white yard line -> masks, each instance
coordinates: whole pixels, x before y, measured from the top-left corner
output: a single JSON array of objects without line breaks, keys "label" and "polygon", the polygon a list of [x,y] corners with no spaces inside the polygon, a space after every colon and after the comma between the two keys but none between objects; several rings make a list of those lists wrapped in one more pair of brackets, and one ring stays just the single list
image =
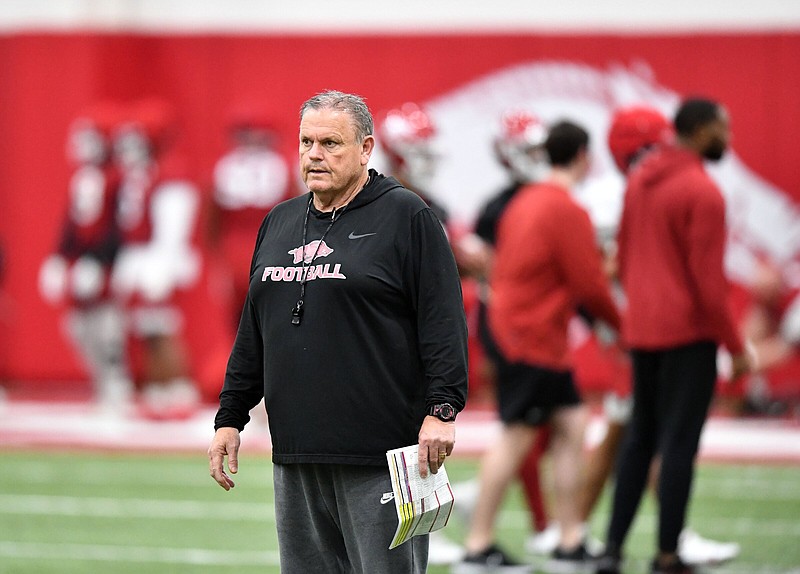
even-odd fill
[{"label": "white yard line", "polygon": [[[227,502],[163,499],[120,499],[100,497],[0,494],[0,515],[39,515],[77,517],[139,518],[169,520],[220,520],[266,522],[274,522],[274,508],[271,504],[259,503]],[[703,515],[702,524],[712,530],[715,522],[742,535],[753,537],[772,537],[776,536],[800,538],[800,522],[792,519],[759,519],[718,517]],[[529,512],[521,510],[502,511],[501,523],[505,529],[527,529],[529,525]],[[641,513],[637,518],[636,529],[648,533],[653,531],[655,521],[652,513]],[[592,519],[603,521],[607,518],[599,514]]]},{"label": "white yard line", "polygon": [[274,508],[271,504],[235,502],[204,502],[193,500],[125,499],[90,497],[10,494],[0,494],[0,514],[33,515],[87,516],[121,518],[131,517],[170,520],[216,520],[269,522],[274,521]]},{"label": "white yard line", "polygon": [[[137,472],[127,468],[128,462],[105,461],[98,463],[83,460],[78,464],[65,469],[60,465],[50,461],[16,460],[14,464],[15,473],[23,478],[27,484],[87,485],[118,486],[144,486],[202,488],[217,486],[209,474],[206,462],[198,456],[197,472],[192,472],[184,467],[177,468],[153,462],[158,471]],[[272,471],[270,466],[264,466],[261,462],[249,464],[248,455],[240,455],[240,474],[234,478],[238,485],[246,479],[246,489],[272,489]]]},{"label": "white yard line", "polygon": [[75,560],[118,562],[209,565],[230,566],[249,566],[279,565],[278,551],[230,551],[189,548],[142,547],[134,546],[45,543],[33,543],[10,541],[0,541],[0,557],[28,559]]}]

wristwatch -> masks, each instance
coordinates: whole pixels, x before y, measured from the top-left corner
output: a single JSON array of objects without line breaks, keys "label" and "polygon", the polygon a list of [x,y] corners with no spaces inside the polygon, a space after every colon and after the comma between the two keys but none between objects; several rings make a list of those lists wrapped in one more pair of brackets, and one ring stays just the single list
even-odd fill
[{"label": "wristwatch", "polygon": [[451,422],[456,420],[457,411],[453,406],[448,403],[440,403],[432,406],[428,408],[427,413],[428,415],[437,417],[444,422]]}]

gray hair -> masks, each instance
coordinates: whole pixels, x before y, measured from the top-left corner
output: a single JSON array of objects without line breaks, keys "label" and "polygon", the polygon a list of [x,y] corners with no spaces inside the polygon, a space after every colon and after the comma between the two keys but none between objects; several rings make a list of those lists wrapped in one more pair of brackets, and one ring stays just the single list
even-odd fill
[{"label": "gray hair", "polygon": [[372,115],[363,98],[357,95],[333,90],[328,90],[317,94],[302,104],[300,111],[300,120],[309,109],[319,110],[324,109],[331,109],[348,113],[354,121],[354,129],[359,142],[363,141],[365,137],[373,134],[374,124]]}]

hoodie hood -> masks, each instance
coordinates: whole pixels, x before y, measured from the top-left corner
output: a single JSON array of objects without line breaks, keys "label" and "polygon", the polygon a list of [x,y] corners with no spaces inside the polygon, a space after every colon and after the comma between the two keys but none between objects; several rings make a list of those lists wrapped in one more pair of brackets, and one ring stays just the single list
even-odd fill
[{"label": "hoodie hood", "polygon": [[634,168],[631,178],[640,180],[644,185],[649,187],[669,178],[678,173],[684,171],[690,167],[702,167],[702,160],[697,154],[684,148],[673,145],[667,145],[654,150],[643,158],[639,165]]}]

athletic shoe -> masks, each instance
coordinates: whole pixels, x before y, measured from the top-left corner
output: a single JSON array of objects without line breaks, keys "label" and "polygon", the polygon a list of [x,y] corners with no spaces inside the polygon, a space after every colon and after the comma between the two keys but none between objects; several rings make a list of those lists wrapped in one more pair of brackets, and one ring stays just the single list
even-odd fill
[{"label": "athletic shoe", "polygon": [[584,541],[579,546],[572,550],[567,551],[559,547],[554,550],[550,559],[545,566],[545,570],[551,574],[581,574],[591,572],[595,565],[596,556],[591,554],[587,549]]},{"label": "athletic shoe", "polygon": [[679,558],[676,561],[668,566],[660,566],[656,558],[652,563],[651,570],[651,574],[698,574],[698,571],[692,566],[688,565]]},{"label": "athletic shoe", "polygon": [[[551,521],[547,528],[528,537],[525,543],[525,549],[529,554],[536,555],[551,556],[559,545],[561,533],[559,524],[555,521]],[[604,543],[592,536],[588,534],[588,527],[584,524],[585,540],[585,546],[589,553],[595,556],[601,555],[605,549]]]},{"label": "athletic shoe", "polygon": [[687,564],[698,565],[710,565],[719,564],[736,558],[740,552],[740,544],[733,542],[720,542],[704,538],[689,528],[685,528],[680,534],[678,548],[678,554],[682,561]]},{"label": "athletic shoe", "polygon": [[503,574],[529,574],[532,568],[528,565],[521,564],[512,559],[496,545],[494,544],[482,552],[474,554],[467,554],[462,561],[454,565],[451,569],[451,574],[488,574],[492,573]]},{"label": "athletic shoe", "polygon": [[621,557],[608,554],[604,554],[596,560],[595,567],[595,574],[621,574],[622,561]]},{"label": "athletic shoe", "polygon": [[559,543],[561,534],[558,522],[551,521],[547,527],[543,530],[530,535],[525,542],[525,548],[528,553],[535,555],[542,555],[549,556],[555,551]]},{"label": "athletic shoe", "polygon": [[592,536],[587,534],[584,543],[589,553],[594,556],[597,557],[605,553],[605,543],[598,539]]},{"label": "athletic shoe", "polygon": [[456,563],[463,559],[465,552],[463,547],[450,540],[440,531],[434,531],[429,536],[428,565],[448,565]]}]

